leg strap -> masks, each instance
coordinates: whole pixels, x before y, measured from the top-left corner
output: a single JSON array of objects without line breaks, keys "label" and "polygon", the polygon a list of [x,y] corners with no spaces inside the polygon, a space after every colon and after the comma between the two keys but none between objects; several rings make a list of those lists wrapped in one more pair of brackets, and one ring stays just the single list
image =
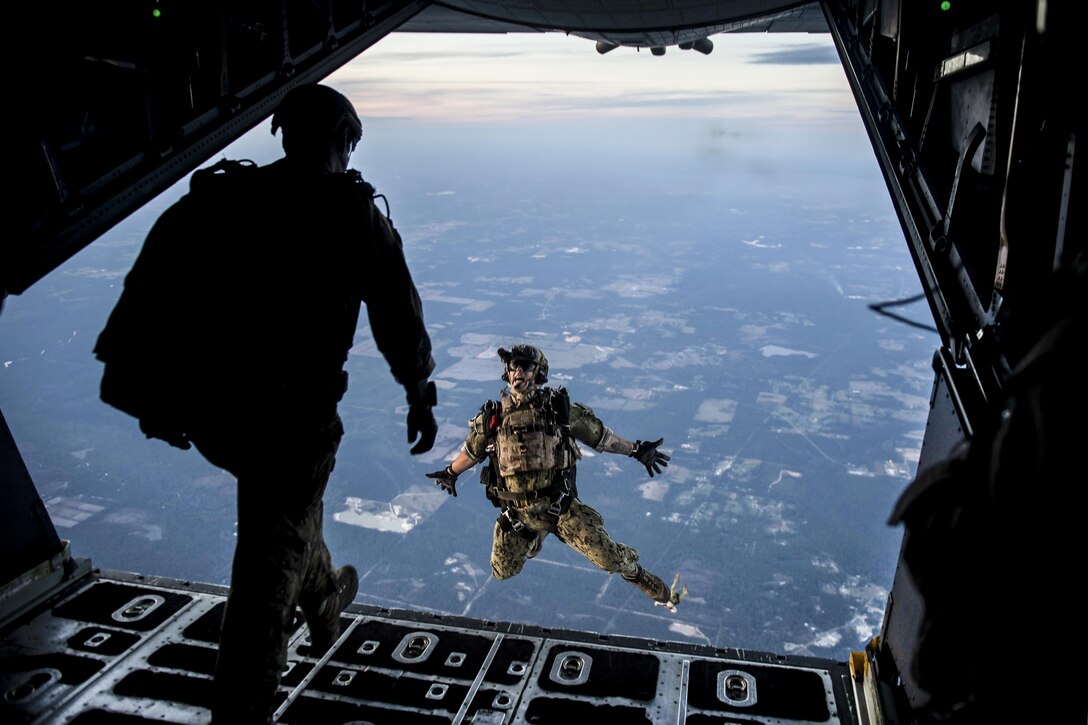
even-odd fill
[{"label": "leg strap", "polygon": [[507,508],[500,513],[497,519],[498,526],[505,532],[514,532],[526,539],[536,539],[537,533],[527,528],[524,523],[511,513],[511,509]]}]

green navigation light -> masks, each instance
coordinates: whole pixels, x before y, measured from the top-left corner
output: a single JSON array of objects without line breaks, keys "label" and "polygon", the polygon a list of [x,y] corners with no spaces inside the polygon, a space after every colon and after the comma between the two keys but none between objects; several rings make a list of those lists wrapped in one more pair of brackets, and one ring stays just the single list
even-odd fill
[{"label": "green navigation light", "polygon": [[950,10],[951,6],[950,0],[943,0],[940,4],[940,8],[942,11],[946,11]]},{"label": "green navigation light", "polygon": [[162,17],[161,16],[161,10],[158,8],[156,8],[152,10],[152,16],[156,18]]}]

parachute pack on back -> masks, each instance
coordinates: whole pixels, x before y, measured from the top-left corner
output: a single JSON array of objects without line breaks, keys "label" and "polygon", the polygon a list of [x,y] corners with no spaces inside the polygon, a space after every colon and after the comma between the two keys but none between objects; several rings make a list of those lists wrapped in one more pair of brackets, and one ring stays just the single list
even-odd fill
[{"label": "parachute pack on back", "polygon": [[221,340],[232,334],[230,317],[220,314],[229,297],[232,275],[239,274],[227,251],[214,245],[225,236],[211,230],[229,216],[226,210],[244,208],[249,186],[258,169],[252,162],[225,160],[191,175],[190,191],[160,217],[151,230],[131,271],[126,277],[122,293],[94,347],[95,356],[105,364],[100,391],[102,401],[139,419],[146,435],[169,440],[187,427],[194,408],[220,393],[222,366],[209,364],[222,355]]}]

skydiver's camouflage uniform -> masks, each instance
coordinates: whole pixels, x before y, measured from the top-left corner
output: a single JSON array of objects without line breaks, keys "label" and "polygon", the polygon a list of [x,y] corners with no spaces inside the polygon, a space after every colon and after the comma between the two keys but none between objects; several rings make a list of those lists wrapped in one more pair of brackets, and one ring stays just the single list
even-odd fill
[{"label": "skydiver's camouflage uniform", "polygon": [[[546,496],[532,501],[508,503],[510,514],[532,532],[552,532],[598,567],[607,572],[635,573],[640,554],[633,548],[613,540],[605,529],[601,515],[595,510],[575,498],[567,511],[557,521],[546,512],[553,500]],[[522,570],[535,539],[520,532],[505,529],[496,522],[494,532],[491,565],[496,579],[505,579],[515,576]],[[570,431],[573,438],[599,451],[611,432],[588,407],[574,402],[570,411]],[[554,476],[554,470],[517,471],[501,477],[507,491],[516,494],[527,494],[551,486]],[[487,458],[486,414],[482,410],[470,423],[470,432],[463,446],[464,453],[477,463]],[[533,390],[528,397],[528,401],[539,401],[542,390]],[[504,391],[504,404],[509,404],[509,395]],[[575,443],[575,460],[580,456]]]},{"label": "skydiver's camouflage uniform", "polygon": [[[601,515],[594,509],[575,499],[567,513],[559,518],[556,534],[559,539],[580,553],[605,572],[634,572],[639,558],[638,550],[613,540],[605,529]],[[533,540],[513,531],[506,531],[496,522],[494,532],[491,566],[496,579],[507,579],[520,573],[527,559]],[[552,518],[546,513],[551,501],[543,498],[520,507],[514,506],[517,518],[529,529],[537,532],[550,530]]]}]

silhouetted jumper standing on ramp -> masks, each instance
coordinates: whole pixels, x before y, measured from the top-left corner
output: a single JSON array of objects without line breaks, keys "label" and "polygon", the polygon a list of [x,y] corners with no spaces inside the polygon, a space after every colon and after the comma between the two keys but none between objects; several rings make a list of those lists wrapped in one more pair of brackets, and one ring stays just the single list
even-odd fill
[{"label": "silhouetted jumper standing on ramp", "polygon": [[339,614],[358,592],[358,575],[350,565],[334,570],[322,535],[323,495],[344,430],[336,408],[347,387],[345,363],[356,332],[361,305],[365,303],[374,340],[408,397],[408,439],[414,455],[432,448],[437,430],[431,407],[436,404],[434,384],[427,381],[434,365],[419,296],[407,267],[399,234],[375,204],[376,190],[346,166],[363,130],[349,99],[322,85],[303,85],[288,92],[272,118],[272,132],[282,129],[285,158],[264,167],[228,160],[192,175],[189,193],[162,214],[151,231],[94,351],[106,365],[100,392],[104,401],[139,418],[143,432],[187,450],[192,443],[209,461],[238,477],[237,542],[214,679],[213,722],[231,723],[267,722],[271,719],[298,603],[309,627],[312,655],[321,656],[340,636]]}]

